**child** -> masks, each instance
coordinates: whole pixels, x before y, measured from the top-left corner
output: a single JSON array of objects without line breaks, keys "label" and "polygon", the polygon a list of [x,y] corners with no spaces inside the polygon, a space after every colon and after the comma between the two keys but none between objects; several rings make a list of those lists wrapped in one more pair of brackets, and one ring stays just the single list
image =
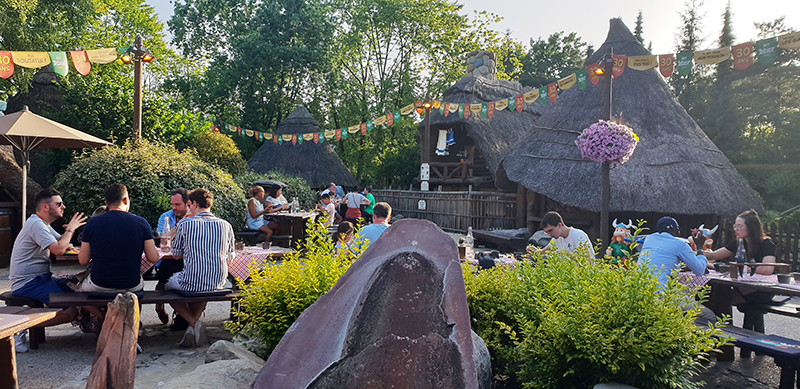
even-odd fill
[{"label": "child", "polygon": [[324,193],[321,198],[322,205],[318,203],[315,207],[315,210],[321,212],[321,216],[325,217],[326,219],[325,223],[328,228],[333,225],[335,214],[335,207],[333,203],[330,198],[330,193]]},{"label": "child", "polygon": [[354,238],[354,228],[353,224],[348,221],[344,221],[339,224],[336,234],[332,237],[335,243],[335,248],[334,253],[339,254],[343,249],[348,250],[352,249]]}]

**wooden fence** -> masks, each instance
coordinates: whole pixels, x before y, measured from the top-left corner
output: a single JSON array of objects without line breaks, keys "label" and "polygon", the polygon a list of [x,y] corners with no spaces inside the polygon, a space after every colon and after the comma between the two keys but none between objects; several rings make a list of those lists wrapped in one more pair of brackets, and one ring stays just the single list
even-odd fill
[{"label": "wooden fence", "polygon": [[375,190],[371,193],[375,196],[377,202],[386,202],[392,206],[394,216],[399,214],[407,218],[414,218],[430,220],[446,231],[459,232],[465,232],[470,225],[474,229],[490,230],[515,228],[515,223],[517,215],[516,194],[493,192],[486,192],[466,191],[456,192],[385,190]]},{"label": "wooden fence", "polygon": [[[778,262],[791,264],[791,271],[800,271],[799,245],[800,239],[800,225],[780,221],[778,222],[764,225],[764,231],[773,241],[776,247],[776,257]],[[724,220],[720,226],[722,236],[717,245],[716,241],[714,247],[719,248],[727,242],[734,240],[735,236],[733,230],[733,220]]]}]

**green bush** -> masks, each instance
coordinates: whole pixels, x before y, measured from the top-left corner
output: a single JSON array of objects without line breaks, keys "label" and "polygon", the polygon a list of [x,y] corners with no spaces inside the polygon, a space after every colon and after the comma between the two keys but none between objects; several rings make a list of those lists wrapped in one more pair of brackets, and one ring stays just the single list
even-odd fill
[{"label": "green bush", "polygon": [[79,156],[69,167],[57,176],[54,187],[60,191],[68,208],[67,215],[77,212],[91,213],[97,206],[104,204],[104,191],[106,187],[118,183],[127,185],[131,199],[131,212],[144,217],[153,226],[157,225],[159,215],[169,209],[169,191],[180,186],[190,190],[202,187],[211,191],[215,199],[212,212],[231,223],[235,229],[243,228],[244,224],[246,205],[244,196],[229,174],[217,167],[201,161],[193,150],[179,152],[173,147],[143,141],[136,145],[129,143],[122,146],[113,146]]},{"label": "green bush", "polygon": [[311,209],[316,203],[316,192],[312,190],[305,180],[301,178],[290,176],[282,172],[274,171],[264,174],[259,174],[251,171],[236,177],[233,179],[242,189],[247,197],[248,190],[253,187],[254,182],[262,180],[277,180],[282,182],[287,185],[283,190],[284,197],[290,202],[293,197],[297,197],[301,207]]},{"label": "green bush", "polygon": [[468,265],[464,265],[465,282],[473,329],[485,340],[492,356],[493,370],[508,375],[526,388],[588,388],[598,383],[612,381],[644,388],[700,388],[700,383],[690,383],[687,378],[697,373],[707,352],[718,348],[723,342],[715,338],[719,330],[699,330],[693,322],[701,309],[694,299],[703,293],[693,293],[676,281],[672,281],[659,293],[658,283],[645,267],[628,263],[629,269],[602,263],[592,263],[583,255],[558,252],[541,259],[537,256],[535,266],[525,260],[512,269],[496,268],[476,272]]},{"label": "green bush", "polygon": [[188,147],[194,148],[200,158],[204,161],[218,166],[235,177],[246,172],[247,168],[247,163],[242,157],[241,153],[236,144],[230,136],[220,133],[204,130],[194,135],[188,142]]},{"label": "green bush", "polygon": [[302,246],[302,253],[296,252],[283,257],[283,261],[272,261],[261,268],[251,266],[248,282],[239,281],[241,295],[238,300],[238,310],[233,311],[234,321],[225,322],[226,328],[232,333],[255,341],[261,347],[248,347],[265,360],[281,339],[286,331],[305,309],[314,303],[318,298],[331,289],[361,253],[361,249],[355,249],[352,253],[344,251],[337,255],[333,253],[334,246],[324,225],[317,223],[308,229],[309,237]]}]

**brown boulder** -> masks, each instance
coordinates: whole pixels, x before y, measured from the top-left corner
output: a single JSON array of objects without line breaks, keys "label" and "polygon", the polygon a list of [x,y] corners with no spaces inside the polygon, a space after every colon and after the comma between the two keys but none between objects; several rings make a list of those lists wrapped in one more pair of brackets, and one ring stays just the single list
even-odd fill
[{"label": "brown boulder", "polygon": [[253,384],[253,388],[341,388],[345,387],[446,388],[478,388],[465,288],[455,242],[434,224],[423,220],[407,219],[395,222],[351,267],[332,289],[320,298],[299,317],[286,333],[267,361]]}]

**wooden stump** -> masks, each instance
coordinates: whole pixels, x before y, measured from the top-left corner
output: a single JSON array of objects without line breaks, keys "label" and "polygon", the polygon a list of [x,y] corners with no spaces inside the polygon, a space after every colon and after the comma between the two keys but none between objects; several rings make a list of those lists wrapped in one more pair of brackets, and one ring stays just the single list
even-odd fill
[{"label": "wooden stump", "polygon": [[140,318],[139,306],[137,296],[131,292],[123,294],[118,294],[114,301],[109,303],[102,330],[99,336],[92,369],[87,382],[87,389],[103,388],[126,389],[133,389],[134,385],[137,342]]}]

